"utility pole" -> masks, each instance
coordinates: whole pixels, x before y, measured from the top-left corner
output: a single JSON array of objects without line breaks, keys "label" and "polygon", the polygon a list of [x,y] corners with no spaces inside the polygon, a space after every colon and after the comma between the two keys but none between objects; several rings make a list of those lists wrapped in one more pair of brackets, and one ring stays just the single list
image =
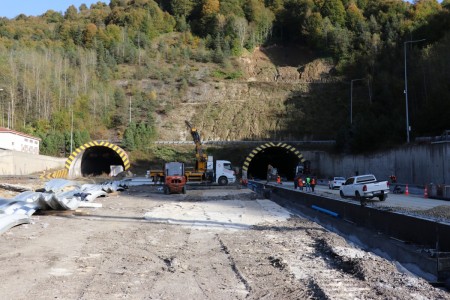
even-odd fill
[{"label": "utility pole", "polygon": [[[4,127],[4,104],[2,100],[1,107],[2,114],[1,119],[1,126]],[[0,88],[0,92],[4,91],[4,89],[2,88]]]},{"label": "utility pole", "polygon": [[129,96],[129,124],[131,124],[131,96]]},{"label": "utility pole", "polygon": [[11,103],[8,103],[8,121],[7,128],[10,129],[11,127]]},{"label": "utility pole", "polygon": [[73,108],[71,111],[71,133],[70,148],[70,154],[72,154],[73,150]]},{"label": "utility pole", "polygon": [[407,46],[406,48],[407,43],[414,43],[418,42],[425,41],[425,39],[420,39],[422,40],[418,40],[408,41],[404,42],[404,73],[405,89],[404,89],[406,108],[406,124],[407,142],[409,145],[410,141],[410,130],[411,130],[409,122],[409,117],[408,98],[408,92],[407,73]]}]

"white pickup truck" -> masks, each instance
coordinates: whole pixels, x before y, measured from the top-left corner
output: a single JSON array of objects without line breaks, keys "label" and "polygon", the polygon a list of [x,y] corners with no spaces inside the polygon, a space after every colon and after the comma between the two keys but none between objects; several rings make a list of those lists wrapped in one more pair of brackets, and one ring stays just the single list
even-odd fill
[{"label": "white pickup truck", "polygon": [[341,187],[340,190],[340,196],[343,198],[350,197],[354,197],[361,202],[362,207],[366,205],[366,200],[376,197],[381,201],[385,201],[389,192],[389,181],[382,181],[378,182],[375,176],[371,174],[366,174],[368,175],[364,175],[349,177]]}]

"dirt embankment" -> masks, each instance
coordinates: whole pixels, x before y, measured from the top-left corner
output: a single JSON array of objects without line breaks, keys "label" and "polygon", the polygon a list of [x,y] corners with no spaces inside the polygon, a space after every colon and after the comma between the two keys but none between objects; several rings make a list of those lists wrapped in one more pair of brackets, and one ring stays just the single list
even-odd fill
[{"label": "dirt embankment", "polygon": [[106,198],[100,198],[96,201],[103,204],[102,208],[81,209],[70,214],[39,214],[32,217],[34,223],[16,227],[0,236],[0,248],[2,267],[0,293],[6,299],[46,299],[50,298],[75,299],[333,299],[450,299],[449,294],[433,287],[423,280],[398,272],[393,263],[374,255],[352,247],[345,240],[310,221],[294,216],[269,200],[255,199],[253,192],[240,190],[234,191],[188,191],[188,195],[165,195],[154,189],[135,187],[128,191]]},{"label": "dirt embankment", "polygon": [[[326,60],[315,56],[309,50],[299,47],[286,47],[274,45],[269,47],[255,49],[251,53],[247,53],[233,61],[231,70],[223,69],[211,64],[194,64],[185,70],[193,78],[197,78],[194,83],[182,89],[174,89],[173,84],[168,84],[159,80],[145,80],[141,82],[142,89],[151,91],[157,95],[163,95],[162,99],[172,99],[161,106],[156,116],[157,127],[160,140],[191,140],[189,133],[186,129],[185,120],[191,121],[200,132],[204,141],[211,140],[232,140],[278,138],[281,132],[287,131],[286,135],[295,134],[294,129],[286,123],[291,116],[287,114],[293,102],[302,102],[304,97],[311,97],[311,89],[328,90],[334,95],[333,81],[339,80],[333,74],[334,66]],[[217,72],[237,72],[241,75],[234,79],[215,78],[213,74]],[[301,95],[300,101],[291,98]]]}]

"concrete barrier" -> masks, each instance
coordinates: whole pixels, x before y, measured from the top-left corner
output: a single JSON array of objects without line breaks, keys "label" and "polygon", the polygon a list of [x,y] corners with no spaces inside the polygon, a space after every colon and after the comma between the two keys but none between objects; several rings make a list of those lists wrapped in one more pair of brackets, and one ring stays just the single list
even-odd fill
[{"label": "concrete barrier", "polygon": [[60,169],[64,168],[66,158],[57,158],[48,156],[32,154],[14,151],[6,150],[0,150],[0,175],[28,175],[45,171]]},{"label": "concrete barrier", "polygon": [[277,186],[248,181],[252,190],[282,206],[310,217],[322,225],[333,230],[346,235],[355,237],[365,245],[373,249],[380,249],[384,252],[388,253],[390,257],[402,263],[412,263],[418,265],[423,270],[434,275],[440,280],[447,280],[450,276],[450,224],[429,219],[411,216],[405,214],[384,210],[379,207],[361,206],[357,201],[343,201],[289,189]]}]

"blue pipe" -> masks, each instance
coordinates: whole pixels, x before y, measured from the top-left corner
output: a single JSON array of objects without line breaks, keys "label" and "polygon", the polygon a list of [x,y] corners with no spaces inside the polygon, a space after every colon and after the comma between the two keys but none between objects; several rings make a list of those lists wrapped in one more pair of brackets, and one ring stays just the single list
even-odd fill
[{"label": "blue pipe", "polygon": [[338,217],[339,216],[338,213],[336,213],[332,211],[319,207],[315,205],[312,205],[312,208],[325,213],[335,217]]}]

